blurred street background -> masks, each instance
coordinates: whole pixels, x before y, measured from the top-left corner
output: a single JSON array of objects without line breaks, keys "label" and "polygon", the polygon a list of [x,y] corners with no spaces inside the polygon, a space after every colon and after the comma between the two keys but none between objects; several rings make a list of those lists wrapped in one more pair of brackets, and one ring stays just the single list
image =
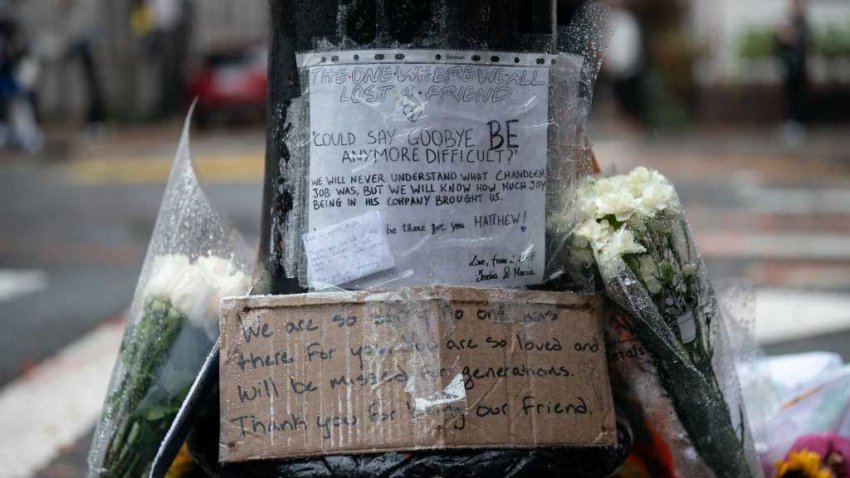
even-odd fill
[{"label": "blurred street background", "polygon": [[[122,332],[122,315],[130,302],[188,105],[193,98],[199,99],[191,145],[198,173],[214,205],[252,244],[258,241],[265,137],[264,122],[267,17],[265,0],[20,0],[0,0],[0,327],[0,462],[12,465],[10,476],[79,477]],[[622,12],[595,98],[592,140],[603,172],[625,172],[640,164],[659,169],[677,185],[713,278],[735,287],[751,286],[756,312],[752,328],[768,353],[831,349],[850,361],[850,4],[845,0],[637,0],[612,2]],[[43,416],[23,416],[22,404],[43,410]]]}]

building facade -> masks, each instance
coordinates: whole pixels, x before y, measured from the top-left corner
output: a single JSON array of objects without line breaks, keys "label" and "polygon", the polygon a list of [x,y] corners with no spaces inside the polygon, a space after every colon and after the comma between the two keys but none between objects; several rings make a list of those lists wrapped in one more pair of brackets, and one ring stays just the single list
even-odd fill
[{"label": "building facade", "polygon": [[[15,14],[25,33],[31,52],[39,59],[40,71],[37,90],[41,112],[46,119],[78,120],[84,117],[87,103],[83,67],[69,55],[69,51],[82,35],[90,41],[96,70],[109,118],[129,120],[141,119],[153,116],[162,75],[158,71],[156,43],[152,35],[140,35],[133,14],[140,0],[27,0],[14,3]],[[214,49],[264,40],[267,36],[267,0],[155,0],[159,3],[183,4],[188,5],[190,32],[185,65],[186,72],[196,67],[205,53]]]}]

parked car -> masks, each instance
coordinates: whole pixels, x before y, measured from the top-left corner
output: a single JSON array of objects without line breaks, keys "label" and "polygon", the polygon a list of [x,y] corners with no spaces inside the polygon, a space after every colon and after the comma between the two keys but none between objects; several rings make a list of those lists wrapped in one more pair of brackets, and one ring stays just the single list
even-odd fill
[{"label": "parked car", "polygon": [[266,104],[268,73],[268,51],[266,45],[249,45],[249,46],[213,51],[206,55],[200,68],[190,76],[187,89],[189,99],[197,99],[196,122],[202,128],[218,120],[228,121],[250,119],[263,119]]}]

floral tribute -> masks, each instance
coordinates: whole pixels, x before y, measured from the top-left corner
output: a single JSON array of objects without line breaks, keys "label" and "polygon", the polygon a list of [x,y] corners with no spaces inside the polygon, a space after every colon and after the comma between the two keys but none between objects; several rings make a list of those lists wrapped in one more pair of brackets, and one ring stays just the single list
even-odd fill
[{"label": "floral tribute", "polygon": [[799,438],[793,445],[785,460],[778,461],[775,465],[776,472],[774,476],[778,478],[850,478],[850,440],[834,434],[810,434]]},{"label": "floral tribute", "polygon": [[751,466],[746,450],[747,442],[742,409],[724,393],[726,381],[720,377],[715,366],[715,348],[726,329],[717,326],[722,319],[718,304],[673,185],[657,171],[639,167],[628,175],[605,178],[592,178],[578,188],[576,201],[569,210],[579,211],[579,218],[565,217],[565,224],[576,224],[571,235],[572,255],[593,268],[600,279],[609,300],[624,312],[625,328],[638,339],[654,359],[661,383],[694,447],[705,464],[719,477],[757,477],[757,466]]},{"label": "floral tribute", "polygon": [[119,364],[123,373],[116,374],[105,404],[102,421],[114,424],[113,434],[106,439],[108,443],[101,467],[93,476],[114,477],[135,477],[144,476],[191,386],[202,361],[218,336],[218,310],[221,297],[245,294],[249,286],[249,277],[234,267],[233,262],[227,259],[211,256],[199,258],[193,262],[186,255],[162,255],[153,258],[150,277],[142,290],[143,311],[140,319],[129,326],[120,350]]}]

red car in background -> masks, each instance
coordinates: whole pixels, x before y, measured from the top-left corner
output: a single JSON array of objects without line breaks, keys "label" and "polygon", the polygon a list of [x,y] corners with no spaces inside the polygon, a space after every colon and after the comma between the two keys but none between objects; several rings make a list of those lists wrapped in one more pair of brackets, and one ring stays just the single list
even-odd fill
[{"label": "red car in background", "polygon": [[266,105],[268,74],[268,51],[266,46],[254,44],[245,47],[214,51],[205,56],[201,68],[190,76],[187,87],[189,99],[197,99],[195,116],[197,124],[202,127],[207,126],[216,121],[253,120],[263,120]]}]

